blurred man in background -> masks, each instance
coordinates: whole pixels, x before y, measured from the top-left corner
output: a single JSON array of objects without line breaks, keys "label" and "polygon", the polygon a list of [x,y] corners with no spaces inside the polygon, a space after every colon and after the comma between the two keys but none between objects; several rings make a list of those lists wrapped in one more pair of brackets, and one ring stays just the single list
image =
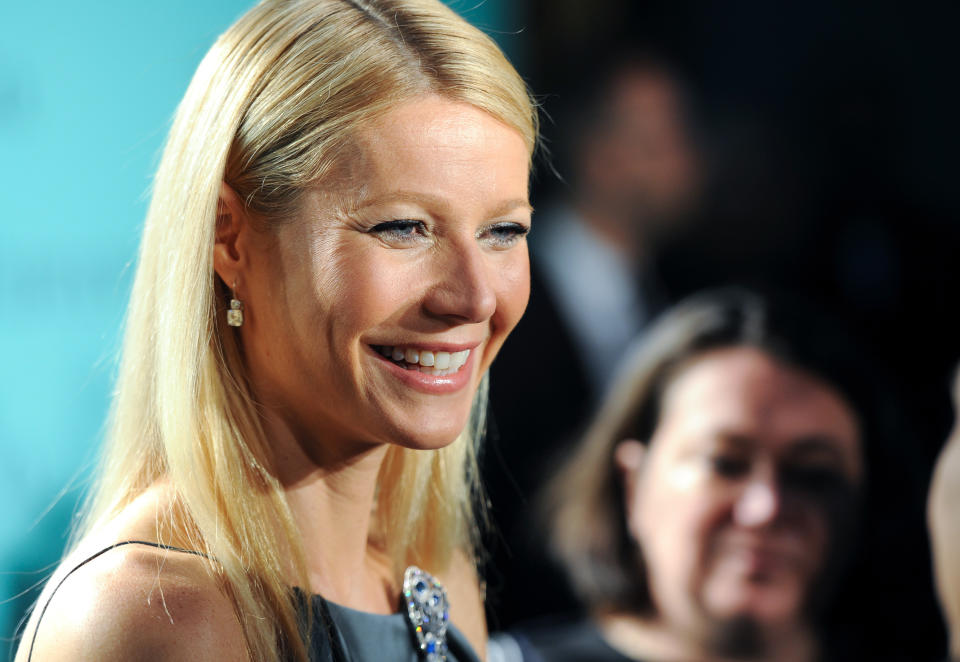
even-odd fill
[{"label": "blurred man in background", "polygon": [[526,504],[553,462],[560,459],[615,375],[626,349],[664,302],[655,267],[655,255],[661,242],[681,227],[697,207],[702,176],[701,157],[696,147],[682,83],[664,65],[648,58],[620,57],[596,80],[586,81],[592,89],[567,100],[571,110],[560,119],[562,141],[548,147],[558,155],[559,174],[566,184],[562,194],[544,202],[530,240],[532,267],[531,299],[526,314],[491,371],[491,446],[485,466],[495,522],[504,539],[493,543],[494,561],[490,568],[492,625],[502,625],[573,602],[563,591],[529,594],[528,586],[561,586],[544,564]]}]

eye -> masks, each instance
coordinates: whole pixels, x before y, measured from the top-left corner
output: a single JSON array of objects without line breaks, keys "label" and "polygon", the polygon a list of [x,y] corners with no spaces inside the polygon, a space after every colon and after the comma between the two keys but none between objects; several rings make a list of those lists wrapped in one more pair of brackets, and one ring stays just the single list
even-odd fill
[{"label": "eye", "polygon": [[840,470],[830,466],[810,465],[802,466],[786,466],[781,469],[781,479],[786,487],[796,491],[814,493],[820,493],[832,490],[844,485],[849,482]]},{"label": "eye", "polygon": [[742,476],[749,472],[750,468],[749,460],[733,455],[718,454],[710,457],[709,462],[715,474],[727,478],[737,478]]},{"label": "eye", "polygon": [[529,231],[529,226],[514,222],[504,222],[489,226],[481,230],[478,234],[478,238],[495,248],[508,248],[518,243]]},{"label": "eye", "polygon": [[425,238],[427,233],[426,226],[422,221],[407,219],[399,219],[379,223],[368,230],[369,233],[377,236],[385,242],[396,245],[413,244]]}]

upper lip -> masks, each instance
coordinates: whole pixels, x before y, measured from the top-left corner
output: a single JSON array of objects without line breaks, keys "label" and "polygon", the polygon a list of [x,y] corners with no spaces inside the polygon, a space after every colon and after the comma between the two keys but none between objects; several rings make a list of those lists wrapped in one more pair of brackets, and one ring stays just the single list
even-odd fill
[{"label": "upper lip", "polygon": [[786,555],[797,555],[803,547],[795,536],[781,535],[770,537],[731,537],[723,540],[721,544],[728,549],[738,549],[748,551],[752,553]]},{"label": "upper lip", "polygon": [[448,342],[408,342],[394,341],[392,342],[374,342],[368,344],[378,347],[396,347],[411,348],[420,351],[445,352],[452,353],[467,350],[472,350],[481,344],[482,341],[465,342],[460,343]]}]

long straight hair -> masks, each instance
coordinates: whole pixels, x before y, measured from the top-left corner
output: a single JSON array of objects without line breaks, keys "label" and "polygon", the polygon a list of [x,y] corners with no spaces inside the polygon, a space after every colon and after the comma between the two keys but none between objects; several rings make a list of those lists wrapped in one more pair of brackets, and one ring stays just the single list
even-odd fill
[{"label": "long straight hair", "polygon": [[[220,185],[225,180],[254,213],[278,223],[294,210],[302,192],[334,172],[355,131],[402,101],[428,92],[478,107],[523,135],[531,155],[537,138],[536,111],[524,83],[493,42],[437,0],[267,0],[254,7],[220,37],[202,61],[176,114],[155,180],[141,244],[103,460],[75,542],[90,532],[159,481],[168,481],[176,498],[157,523],[159,540],[203,552],[237,609],[252,660],[308,659],[289,585],[291,570],[303,580],[306,568],[298,534],[282,488],[272,472],[273,459],[247,378],[238,337],[225,322],[226,287],[213,272],[213,246]],[[486,393],[485,379],[474,403],[470,424],[454,443],[438,451],[414,451],[391,445],[380,471],[373,536],[382,541],[398,569],[413,561],[438,572],[448,565],[455,549],[476,553],[478,476],[476,455]]]}]

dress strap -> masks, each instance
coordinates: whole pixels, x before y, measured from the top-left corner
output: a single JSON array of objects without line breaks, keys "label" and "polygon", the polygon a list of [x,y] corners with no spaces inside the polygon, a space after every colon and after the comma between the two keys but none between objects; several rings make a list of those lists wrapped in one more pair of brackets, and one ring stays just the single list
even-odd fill
[{"label": "dress strap", "polygon": [[327,641],[331,647],[331,654],[333,658],[333,662],[351,662],[351,657],[348,652],[348,648],[344,640],[343,635],[332,615],[330,612],[328,601],[321,596],[318,596],[319,600],[321,621],[323,626]]},{"label": "dress strap", "polygon": [[47,609],[55,594],[65,581],[76,571],[85,565],[109,551],[124,546],[134,544],[143,545],[159,549],[190,554],[207,558],[211,557],[201,552],[148,541],[136,540],[129,540],[113,544],[95,553],[72,568],[57,584],[44,605],[34,629],[28,654],[27,662],[32,662],[32,655],[40,625]]}]

